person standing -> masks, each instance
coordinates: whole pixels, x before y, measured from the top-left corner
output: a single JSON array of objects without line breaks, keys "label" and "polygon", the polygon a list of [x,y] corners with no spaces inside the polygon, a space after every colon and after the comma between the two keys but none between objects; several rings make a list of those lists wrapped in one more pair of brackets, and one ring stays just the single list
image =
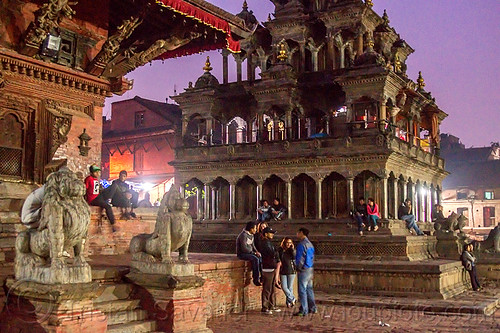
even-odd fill
[{"label": "person standing", "polygon": [[261,254],[257,250],[254,243],[254,236],[257,230],[255,222],[251,221],[247,223],[245,227],[238,236],[236,242],[236,252],[237,256],[240,260],[251,261],[253,282],[256,286],[261,286],[260,280],[261,270]]},{"label": "person standing", "polygon": [[113,233],[117,231],[115,224],[115,219],[113,211],[109,201],[114,195],[117,190],[117,184],[113,184],[107,188],[101,191],[101,186],[99,181],[101,169],[97,165],[93,164],[89,168],[90,175],[86,178],[84,182],[86,187],[86,191],[85,198],[88,204],[92,206],[98,206],[105,209],[107,217],[111,225]]},{"label": "person standing", "polygon": [[295,259],[296,253],[292,239],[288,237],[286,237],[282,240],[280,248],[279,247],[278,251],[281,264],[280,271],[280,280],[282,289],[286,297],[286,305],[290,308],[294,306],[296,302],[296,299],[293,292],[293,284],[296,276]]},{"label": "person standing", "polygon": [[272,240],[276,231],[269,227],[266,227],[263,231],[264,239],[262,245],[262,286],[263,284],[262,293],[262,313],[267,314],[273,314],[273,312],[279,312],[282,310],[276,307],[277,283],[277,276],[281,265],[278,252],[272,242]]},{"label": "person standing", "polygon": [[473,245],[474,244],[470,243],[464,245],[464,249],[461,256],[462,263],[465,268],[468,272],[470,276],[472,287],[474,291],[480,291],[481,287],[477,276],[476,267],[476,259],[474,255],[473,254]]},{"label": "person standing", "polygon": [[353,215],[355,220],[356,220],[358,229],[358,233],[361,237],[363,234],[363,227],[365,226],[365,222],[367,222],[367,204],[366,206],[364,197],[360,197],[359,199],[359,203],[360,204],[356,205],[355,210]]},{"label": "person standing", "polygon": [[411,234],[413,229],[415,231],[417,235],[421,236],[425,235],[424,234],[419,228],[415,220],[415,216],[412,213],[412,206],[411,201],[410,199],[406,199],[400,206],[398,210],[398,218],[406,222],[407,227],[410,231]]},{"label": "person standing", "polygon": [[373,198],[368,198],[367,212],[368,216],[369,225],[368,227],[368,231],[372,231],[370,230],[377,231],[379,228],[377,224],[377,223],[380,218],[379,208],[377,204],[375,203]]},{"label": "person standing", "polygon": [[296,266],[298,281],[298,289],[300,305],[299,312],[295,313],[296,316],[305,316],[309,313],[317,313],[317,310],[315,302],[313,287],[313,271],[314,255],[315,251],[314,247],[308,238],[309,230],[305,228],[300,228],[296,234],[300,241],[297,246],[296,255]]}]

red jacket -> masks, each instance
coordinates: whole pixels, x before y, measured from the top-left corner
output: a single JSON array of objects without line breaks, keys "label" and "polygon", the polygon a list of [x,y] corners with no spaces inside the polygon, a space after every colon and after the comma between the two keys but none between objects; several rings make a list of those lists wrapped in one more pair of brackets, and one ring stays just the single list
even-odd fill
[{"label": "red jacket", "polygon": [[373,208],[368,204],[367,205],[367,211],[368,215],[374,215],[380,218],[379,208],[377,204],[375,202]]}]

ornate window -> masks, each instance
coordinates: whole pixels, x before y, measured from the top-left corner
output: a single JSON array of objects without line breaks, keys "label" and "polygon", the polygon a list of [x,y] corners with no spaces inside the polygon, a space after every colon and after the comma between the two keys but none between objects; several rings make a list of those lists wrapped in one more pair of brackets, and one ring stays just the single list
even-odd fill
[{"label": "ornate window", "polygon": [[0,174],[3,175],[18,177],[22,177],[22,170],[24,150],[23,148],[24,144],[24,130],[23,125],[14,114],[8,113],[0,118],[0,128],[3,128],[0,132]]},{"label": "ornate window", "polygon": [[484,194],[484,199],[487,200],[493,200],[495,199],[494,195],[494,191],[485,191]]},{"label": "ornate window", "polygon": [[134,125],[136,129],[137,128],[144,127],[145,119],[145,113],[141,111],[139,112],[135,112],[135,121]]}]

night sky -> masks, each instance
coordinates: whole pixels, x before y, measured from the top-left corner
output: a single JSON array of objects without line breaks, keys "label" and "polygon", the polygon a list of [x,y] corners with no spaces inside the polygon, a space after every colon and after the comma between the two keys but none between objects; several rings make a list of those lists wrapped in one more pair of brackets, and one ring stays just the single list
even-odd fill
[{"label": "night sky", "polygon": [[[432,93],[439,107],[449,115],[441,126],[441,133],[450,133],[461,138],[462,142],[468,147],[487,146],[500,140],[500,0],[373,0],[374,10],[381,15],[386,8],[392,25],[415,51],[408,59],[408,75],[416,82],[418,71],[422,71],[426,84],[426,90]],[[180,58],[154,62],[150,65],[144,66],[127,75],[128,79],[134,79],[134,89],[123,95],[107,99],[104,114],[110,116],[110,104],[115,101],[132,98],[136,95],[153,100],[164,101],[169,96],[174,95],[174,87],[179,94],[187,87],[189,81],[195,81],[203,72],[205,57],[210,54],[213,69],[212,73],[222,82],[222,58],[218,51]],[[247,0],[249,6],[259,21],[266,21],[269,12],[274,12],[274,5],[269,0]],[[232,13],[240,13],[243,0],[208,0],[212,3]],[[230,60],[230,81],[236,81],[236,68],[234,61]]]}]

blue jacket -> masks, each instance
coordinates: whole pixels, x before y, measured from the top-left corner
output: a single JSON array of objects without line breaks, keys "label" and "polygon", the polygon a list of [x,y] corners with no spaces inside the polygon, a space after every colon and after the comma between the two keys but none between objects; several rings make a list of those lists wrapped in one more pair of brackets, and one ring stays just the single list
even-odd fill
[{"label": "blue jacket", "polygon": [[301,241],[297,246],[296,253],[296,267],[299,272],[305,269],[309,268],[313,268],[314,256],[315,250],[313,245],[307,237]]}]

